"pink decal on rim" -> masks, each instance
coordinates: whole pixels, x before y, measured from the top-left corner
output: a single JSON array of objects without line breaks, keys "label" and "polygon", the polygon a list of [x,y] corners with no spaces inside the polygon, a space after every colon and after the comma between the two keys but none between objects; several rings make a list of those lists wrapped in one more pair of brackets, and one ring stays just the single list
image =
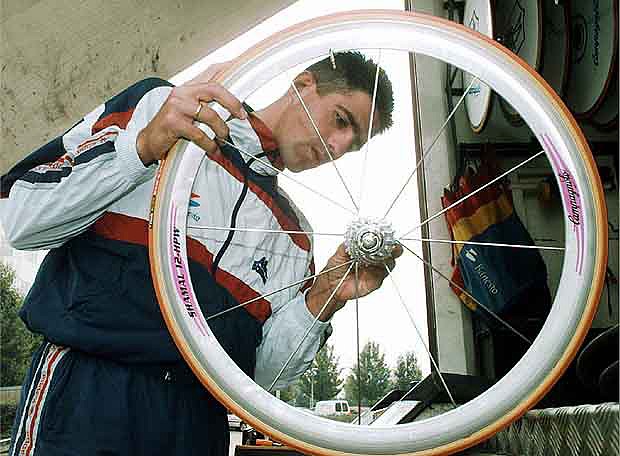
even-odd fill
[{"label": "pink decal on rim", "polygon": [[203,335],[207,335],[206,324],[198,307],[195,302],[194,295],[191,289],[190,278],[181,250],[181,230],[175,226],[176,216],[176,208],[173,203],[171,210],[172,214],[171,220],[170,231],[172,238],[169,247],[170,269],[173,273],[174,281],[178,296],[183,302],[188,316],[192,318],[199,330]]},{"label": "pink decal on rim", "polygon": [[560,178],[562,197],[568,216],[568,220],[572,223],[576,238],[577,246],[577,251],[576,272],[581,274],[583,265],[584,255],[584,221],[582,215],[582,209],[579,191],[574,178],[565,163],[562,159],[555,146],[547,134],[543,134],[542,137],[545,148]]}]

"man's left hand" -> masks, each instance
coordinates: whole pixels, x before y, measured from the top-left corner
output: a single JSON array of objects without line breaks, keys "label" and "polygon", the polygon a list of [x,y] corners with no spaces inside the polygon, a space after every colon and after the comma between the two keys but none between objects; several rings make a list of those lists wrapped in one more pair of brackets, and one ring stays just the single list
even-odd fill
[{"label": "man's left hand", "polygon": [[[358,265],[358,282],[356,286],[355,265],[351,270],[319,317],[322,322],[330,319],[334,313],[342,308],[348,300],[363,297],[373,292],[381,286],[388,273],[386,267],[391,271],[395,265],[395,258],[399,257],[404,250],[398,244],[394,249],[392,256],[385,264],[368,266]],[[306,305],[313,315],[317,316],[348,270],[350,265],[343,265],[351,260],[342,243],[334,255],[330,258],[324,270],[330,269],[340,265],[344,266],[318,276],[306,296]]]}]

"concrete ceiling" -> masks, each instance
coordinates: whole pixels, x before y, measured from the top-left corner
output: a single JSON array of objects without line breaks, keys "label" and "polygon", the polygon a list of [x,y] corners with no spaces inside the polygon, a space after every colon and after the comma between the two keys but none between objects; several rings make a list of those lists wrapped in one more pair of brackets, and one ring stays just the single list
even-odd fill
[{"label": "concrete ceiling", "polygon": [[140,78],[151,76],[168,78],[293,2],[295,0],[123,0],[94,0],[72,1],[46,0],[0,1],[0,175],[35,148],[60,134],[96,106]]}]

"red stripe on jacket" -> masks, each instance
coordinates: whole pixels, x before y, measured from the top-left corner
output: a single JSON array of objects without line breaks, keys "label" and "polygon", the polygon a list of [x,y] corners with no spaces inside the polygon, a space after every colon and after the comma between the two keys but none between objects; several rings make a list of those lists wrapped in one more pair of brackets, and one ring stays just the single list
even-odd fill
[{"label": "red stripe on jacket", "polygon": [[134,109],[129,109],[128,111],[122,112],[115,112],[111,113],[104,117],[100,119],[93,125],[92,130],[92,135],[108,127],[113,125],[125,129],[134,112]]},{"label": "red stripe on jacket", "polygon": [[250,113],[248,119],[253,129],[257,135],[260,141],[262,150],[266,152],[271,164],[281,171],[284,170],[284,164],[277,150],[278,146],[272,131],[269,128],[261,119],[252,113]]},{"label": "red stripe on jacket", "polygon": [[[248,180],[248,187],[270,210],[283,230],[292,231],[302,231],[298,223],[284,212],[273,198],[267,193],[257,184]],[[241,171],[227,158],[221,154],[211,159],[219,164],[232,176],[240,182],[244,182],[244,177]],[[289,233],[288,235],[295,244],[304,251],[309,252],[311,247],[309,238],[305,234],[295,233]]]},{"label": "red stripe on jacket", "polygon": [[[148,247],[148,224],[146,220],[115,213],[107,212],[90,228],[93,232],[107,239],[127,242]],[[217,283],[225,288],[238,302],[242,303],[260,296],[260,294],[234,275],[219,268],[215,271],[215,279]],[[200,242],[186,236],[187,254],[190,260],[197,262],[210,271],[213,264],[213,254]],[[262,323],[271,315],[271,304],[265,299],[261,299],[245,306],[245,309],[253,316]]]}]

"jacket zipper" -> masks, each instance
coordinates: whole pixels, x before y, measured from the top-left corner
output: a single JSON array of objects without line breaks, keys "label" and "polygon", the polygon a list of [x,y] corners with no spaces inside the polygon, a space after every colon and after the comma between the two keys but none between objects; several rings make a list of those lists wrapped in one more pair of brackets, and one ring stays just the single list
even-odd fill
[{"label": "jacket zipper", "polygon": [[[244,186],[239,197],[236,202],[231,217],[230,228],[236,228],[236,220],[241,206],[247,194],[249,186],[248,185],[248,171],[255,158],[251,158],[245,165],[243,169],[244,182]],[[230,230],[224,243],[218,252],[213,263],[211,273],[215,280],[216,277],[216,272],[221,259],[231,243],[235,232],[236,231]],[[259,154],[259,156],[263,154]]]}]

